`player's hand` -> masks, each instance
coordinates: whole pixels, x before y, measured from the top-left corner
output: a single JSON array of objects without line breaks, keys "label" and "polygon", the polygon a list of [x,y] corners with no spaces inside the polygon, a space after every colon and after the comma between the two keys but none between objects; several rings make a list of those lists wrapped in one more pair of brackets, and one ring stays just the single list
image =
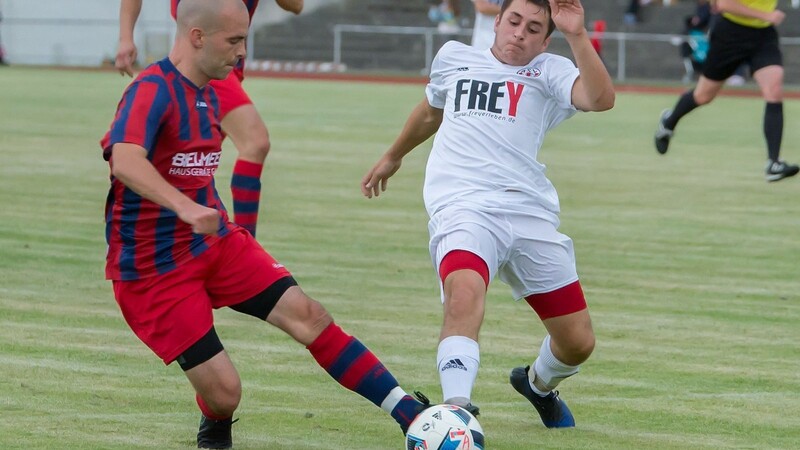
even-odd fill
[{"label": "player's hand", "polygon": [[121,75],[127,75],[133,78],[133,66],[137,58],[138,52],[134,42],[130,41],[121,41],[119,45],[117,54],[115,60],[115,67]]},{"label": "player's hand", "polygon": [[779,26],[784,20],[786,16],[786,14],[782,11],[775,9],[777,10],[774,10],[768,14],[768,19],[767,19],[771,24],[775,26]]},{"label": "player's hand", "polygon": [[368,198],[377,197],[382,192],[386,190],[389,178],[398,171],[402,163],[402,159],[394,159],[384,155],[375,165],[363,178],[361,182],[361,192]]},{"label": "player's hand", "polygon": [[303,8],[304,4],[304,0],[275,0],[277,5],[286,11],[291,12],[295,14],[300,14]]},{"label": "player's hand", "polygon": [[584,8],[579,0],[549,0],[551,8],[552,19],[559,31],[566,35],[576,35],[585,32]]},{"label": "player's hand", "polygon": [[220,215],[218,210],[211,208],[192,202],[177,212],[180,220],[192,226],[192,231],[197,234],[206,235],[216,234],[220,226]]}]

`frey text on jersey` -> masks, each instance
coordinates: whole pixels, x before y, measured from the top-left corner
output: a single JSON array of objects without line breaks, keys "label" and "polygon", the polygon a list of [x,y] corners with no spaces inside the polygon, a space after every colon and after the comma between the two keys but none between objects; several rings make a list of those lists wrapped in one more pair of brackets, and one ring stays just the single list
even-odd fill
[{"label": "frey text on jersey", "polygon": [[[456,82],[454,112],[459,114],[462,110],[471,111],[482,111],[508,117],[516,117],[519,103],[524,88],[523,84],[508,81],[491,83],[473,79],[461,79]],[[507,96],[508,101],[499,101]],[[464,101],[466,97],[466,106]]]}]

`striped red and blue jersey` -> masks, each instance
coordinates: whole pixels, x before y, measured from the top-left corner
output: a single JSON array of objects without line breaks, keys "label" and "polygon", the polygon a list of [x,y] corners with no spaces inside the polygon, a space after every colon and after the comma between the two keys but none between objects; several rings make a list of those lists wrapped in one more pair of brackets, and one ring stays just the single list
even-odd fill
[{"label": "striped red and blue jersey", "polygon": [[129,143],[143,147],[147,152],[147,158],[165,180],[199,204],[219,210],[221,214],[220,226],[216,236],[194,234],[190,225],[179,220],[176,213],[142,197],[112,176],[105,209],[107,252],[106,277],[113,280],[135,280],[168,272],[200,254],[235,227],[229,220],[227,213],[215,188],[213,176],[220,162],[222,137],[218,114],[218,98],[210,86],[199,88],[181,74],[169,59],[165,58],[142,71],[125,91],[109,130],[100,142],[104,158],[112,165],[111,153],[114,143]]}]

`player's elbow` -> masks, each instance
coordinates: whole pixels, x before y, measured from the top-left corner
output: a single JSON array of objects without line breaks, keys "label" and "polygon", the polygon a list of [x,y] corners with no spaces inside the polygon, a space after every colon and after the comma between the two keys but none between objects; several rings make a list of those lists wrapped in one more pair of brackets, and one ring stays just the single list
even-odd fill
[{"label": "player's elbow", "polygon": [[598,107],[597,111],[605,111],[609,110],[613,108],[615,104],[615,91],[611,90],[605,93],[597,102],[597,107]]},{"label": "player's elbow", "polygon": [[276,3],[283,9],[296,15],[301,14],[304,4],[304,0],[276,0]]},{"label": "player's elbow", "polygon": [[490,16],[496,16],[500,12],[500,7],[491,3],[487,1],[477,1],[474,5],[476,11],[482,14]]},{"label": "player's elbow", "polygon": [[134,144],[124,143],[118,143],[113,145],[109,161],[111,166],[111,175],[118,179],[124,183],[136,174],[137,169],[141,167],[141,161],[147,162],[147,152],[144,148]]},{"label": "player's elbow", "polygon": [[732,0],[717,0],[716,4],[716,8],[719,13],[730,12],[731,10],[731,6]]},{"label": "player's elbow", "polygon": [[423,123],[429,127],[435,128],[434,130],[438,129],[442,122],[444,117],[443,113],[443,109],[435,108],[427,105],[423,119]]},{"label": "player's elbow", "polygon": [[126,165],[117,163],[112,159],[111,164],[111,174],[114,178],[127,185],[130,179],[129,171]]},{"label": "player's elbow", "polygon": [[615,104],[615,93],[613,89],[611,89],[603,92],[592,100],[589,107],[586,109],[587,111],[600,112],[609,110],[613,108]]}]

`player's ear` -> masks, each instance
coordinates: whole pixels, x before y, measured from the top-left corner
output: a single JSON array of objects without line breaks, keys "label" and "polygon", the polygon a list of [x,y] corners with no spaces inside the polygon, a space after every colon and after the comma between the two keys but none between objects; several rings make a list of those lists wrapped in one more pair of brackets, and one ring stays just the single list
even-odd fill
[{"label": "player's ear", "polygon": [[204,33],[202,29],[198,28],[192,28],[190,31],[190,41],[195,48],[202,48],[204,45]]}]

